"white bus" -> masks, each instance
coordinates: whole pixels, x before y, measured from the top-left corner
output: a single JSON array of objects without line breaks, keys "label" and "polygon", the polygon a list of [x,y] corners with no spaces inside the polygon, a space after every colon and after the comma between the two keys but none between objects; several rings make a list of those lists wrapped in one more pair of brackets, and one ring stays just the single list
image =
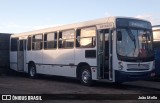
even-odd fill
[{"label": "white bus", "polygon": [[35,78],[37,74],[42,74],[63,76],[72,77],[78,78],[82,84],[87,85],[91,85],[93,82],[93,80],[98,80],[114,82],[123,82],[133,80],[146,79],[154,76],[154,67],[153,63],[154,59],[154,54],[152,46],[153,40],[152,32],[152,28],[150,22],[143,20],[135,18],[113,17],[104,18],[90,21],[89,21],[72,24],[50,28],[43,29],[34,31],[11,35],[10,64],[10,68],[19,72],[24,72],[28,73],[31,78]]}]

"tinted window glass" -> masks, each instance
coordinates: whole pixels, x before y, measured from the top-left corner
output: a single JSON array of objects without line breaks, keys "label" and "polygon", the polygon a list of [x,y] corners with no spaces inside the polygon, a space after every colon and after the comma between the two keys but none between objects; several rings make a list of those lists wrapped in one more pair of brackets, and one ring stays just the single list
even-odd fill
[{"label": "tinted window glass", "polygon": [[11,51],[17,51],[17,42],[18,38],[11,38]]},{"label": "tinted window glass", "polygon": [[24,40],[19,40],[19,51],[23,51],[24,50],[23,41]]},{"label": "tinted window glass", "polygon": [[28,39],[27,50],[31,50],[31,36],[29,36]]}]

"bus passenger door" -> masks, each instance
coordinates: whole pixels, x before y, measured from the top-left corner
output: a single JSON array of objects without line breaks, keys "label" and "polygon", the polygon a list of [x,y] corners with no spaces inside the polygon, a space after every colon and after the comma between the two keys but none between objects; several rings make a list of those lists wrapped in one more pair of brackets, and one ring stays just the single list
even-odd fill
[{"label": "bus passenger door", "polygon": [[25,63],[25,54],[26,44],[26,40],[19,40],[18,42],[18,46],[17,59],[18,63],[17,61],[18,66],[17,70],[20,71],[24,71]]},{"label": "bus passenger door", "polygon": [[101,29],[103,30],[98,30],[98,34],[97,38],[98,36],[97,41],[98,41],[97,44],[98,44],[97,51],[98,51],[97,53],[98,57],[97,55],[98,59],[97,57],[98,69],[98,77],[102,79],[105,79],[112,80],[112,34],[110,29]]}]

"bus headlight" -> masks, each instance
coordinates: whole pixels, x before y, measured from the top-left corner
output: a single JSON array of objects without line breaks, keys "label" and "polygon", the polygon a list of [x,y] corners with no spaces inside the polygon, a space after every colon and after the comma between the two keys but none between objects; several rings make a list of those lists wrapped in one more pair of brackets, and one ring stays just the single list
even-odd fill
[{"label": "bus headlight", "polygon": [[118,65],[119,70],[122,70],[124,68],[122,62],[120,62],[119,60]]}]

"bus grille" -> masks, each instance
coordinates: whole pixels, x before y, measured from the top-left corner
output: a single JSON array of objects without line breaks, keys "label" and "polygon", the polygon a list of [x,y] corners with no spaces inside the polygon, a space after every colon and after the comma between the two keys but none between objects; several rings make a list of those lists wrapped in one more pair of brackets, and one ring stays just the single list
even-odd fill
[{"label": "bus grille", "polygon": [[150,65],[148,64],[127,64],[127,70],[130,71],[142,71],[149,70]]}]

